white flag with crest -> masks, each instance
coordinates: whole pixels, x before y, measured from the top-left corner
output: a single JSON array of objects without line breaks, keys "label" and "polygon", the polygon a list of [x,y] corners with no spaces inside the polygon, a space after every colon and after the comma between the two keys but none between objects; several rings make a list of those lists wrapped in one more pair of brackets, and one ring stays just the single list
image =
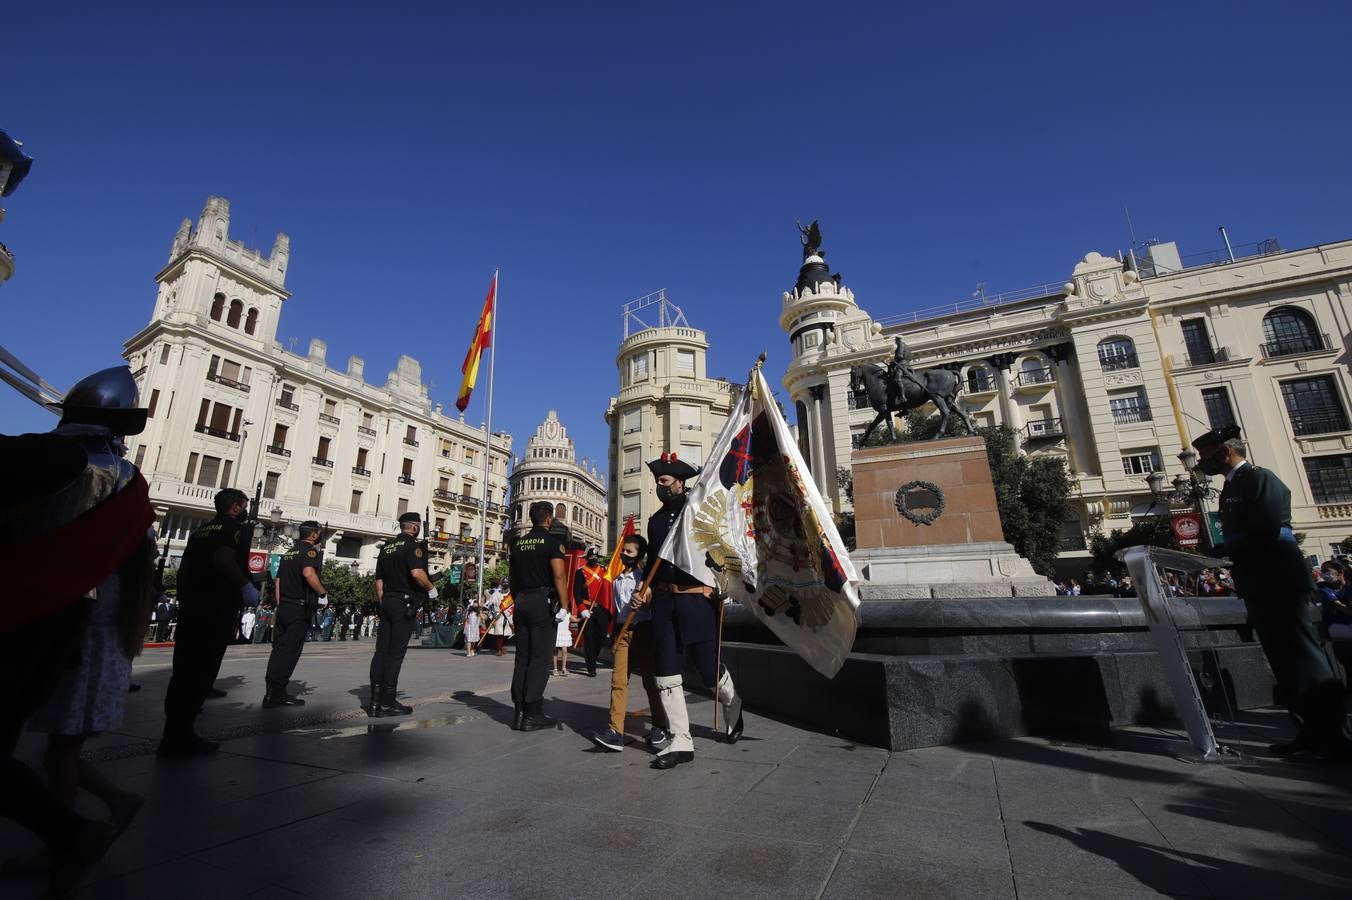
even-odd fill
[{"label": "white flag with crest", "polygon": [[828,679],[838,673],[853,644],[857,625],[857,575],[821,495],[760,370],[756,366],[690,490],[685,510],[657,554],[707,585],[714,586],[747,607],[786,644]]}]

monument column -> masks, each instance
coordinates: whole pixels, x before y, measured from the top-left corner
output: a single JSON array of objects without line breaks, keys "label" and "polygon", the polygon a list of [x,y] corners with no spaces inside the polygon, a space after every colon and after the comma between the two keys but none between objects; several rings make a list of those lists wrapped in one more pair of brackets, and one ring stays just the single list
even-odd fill
[{"label": "monument column", "polygon": [[810,429],[810,444],[811,456],[810,465],[819,490],[823,496],[827,496],[822,420],[822,402],[826,388],[825,384],[811,385],[808,389],[810,401],[809,415]]},{"label": "monument column", "polygon": [[[986,359],[994,371],[997,385],[1003,422],[1017,432],[1022,430],[1024,423],[1017,404],[1013,397],[1013,386],[1008,372],[1016,358],[1016,354],[1008,352],[994,354]],[[1016,438],[1016,444],[1020,438]]]},{"label": "monument column", "polygon": [[1085,435],[1072,387],[1072,381],[1078,382],[1071,364],[1074,353],[1074,344],[1067,342],[1042,349],[1054,362],[1056,367],[1055,374],[1057,403],[1068,448],[1071,475],[1087,472],[1085,465],[1089,458],[1084,442]]}]

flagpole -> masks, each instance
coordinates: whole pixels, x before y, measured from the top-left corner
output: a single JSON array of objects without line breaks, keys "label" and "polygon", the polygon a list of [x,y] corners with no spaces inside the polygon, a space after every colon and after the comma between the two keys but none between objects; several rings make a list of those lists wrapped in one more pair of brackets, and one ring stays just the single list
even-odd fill
[{"label": "flagpole", "polygon": [[491,457],[492,413],[493,403],[496,338],[500,322],[499,314],[501,300],[500,269],[495,269],[493,284],[494,298],[490,321],[490,367],[487,398],[482,495],[476,597],[482,597],[487,526],[487,507],[490,484],[489,476]]}]

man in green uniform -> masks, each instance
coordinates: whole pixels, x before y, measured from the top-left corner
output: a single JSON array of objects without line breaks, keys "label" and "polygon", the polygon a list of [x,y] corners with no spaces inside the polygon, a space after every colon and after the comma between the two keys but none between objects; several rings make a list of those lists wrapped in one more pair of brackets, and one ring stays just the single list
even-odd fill
[{"label": "man in green uniform", "polygon": [[1269,747],[1278,756],[1313,754],[1341,760],[1352,760],[1352,737],[1348,731],[1342,699],[1342,685],[1321,648],[1309,613],[1316,596],[1314,582],[1291,529],[1291,493],[1273,472],[1250,465],[1238,428],[1230,426],[1208,432],[1191,443],[1200,455],[1198,469],[1206,475],[1225,475],[1225,486],[1220,497],[1220,517],[1225,543],[1215,551],[1232,559],[1236,593],[1244,599],[1249,616],[1276,679],[1278,699],[1286,705],[1300,728],[1294,740]]},{"label": "man in green uniform", "polygon": [[160,756],[190,756],[215,752],[220,744],[197,736],[192,726],[211,687],[233,634],[240,604],[256,607],[260,593],[249,579],[247,559],[252,529],[244,524],[249,503],[244,492],[231,488],[217,492],[214,501],[217,516],[191,534],[183,553],[176,585],[181,602],[176,631],[172,673],[164,703],[166,721],[158,752]]},{"label": "man in green uniform", "polygon": [[426,550],[418,538],[422,518],[414,511],[399,516],[400,532],[385,543],[377,560],[375,586],[379,617],[376,645],[370,668],[370,703],[366,710],[369,716],[376,717],[409,714],[413,708],[397,701],[398,679],[413,629],[416,610],[429,600],[435,600],[438,595],[427,574]]},{"label": "man in green uniform", "polygon": [[318,609],[327,592],[319,577],[323,562],[323,551],[317,546],[322,530],[318,521],[306,521],[299,526],[299,539],[296,545],[282,554],[274,587],[274,595],[277,611],[273,641],[266,673],[266,694],[261,706],[265,708],[304,705],[305,700],[287,694],[287,686],[297,664],[305,642],[308,620]]},{"label": "man in green uniform", "polygon": [[532,529],[515,540],[509,555],[510,581],[514,596],[514,619],[517,643],[511,690],[515,711],[512,728],[521,732],[555,727],[558,721],[543,714],[542,703],[544,689],[549,677],[556,633],[555,612],[561,607],[571,615],[573,611],[565,561],[567,536],[552,532],[554,506],[546,501],[537,501],[528,507]]}]

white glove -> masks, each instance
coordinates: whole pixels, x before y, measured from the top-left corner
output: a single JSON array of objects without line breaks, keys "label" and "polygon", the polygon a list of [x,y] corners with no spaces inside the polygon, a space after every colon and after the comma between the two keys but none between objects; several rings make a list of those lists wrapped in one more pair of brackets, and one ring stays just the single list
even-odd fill
[{"label": "white glove", "polygon": [[556,623],[564,621],[568,617],[568,613],[560,608],[560,611],[556,613],[555,618]]},{"label": "white glove", "polygon": [[319,596],[318,600],[318,604],[322,607],[328,605],[327,595],[325,594]]},{"label": "white glove", "polygon": [[260,595],[258,588],[251,582],[247,582],[241,588],[241,593],[245,606],[258,606]]},{"label": "white glove", "polygon": [[431,588],[428,592],[428,600],[434,600],[438,598],[438,593],[435,588]]},{"label": "white glove", "polygon": [[591,616],[591,610],[584,610],[581,614],[581,618],[585,619],[589,619]]}]

